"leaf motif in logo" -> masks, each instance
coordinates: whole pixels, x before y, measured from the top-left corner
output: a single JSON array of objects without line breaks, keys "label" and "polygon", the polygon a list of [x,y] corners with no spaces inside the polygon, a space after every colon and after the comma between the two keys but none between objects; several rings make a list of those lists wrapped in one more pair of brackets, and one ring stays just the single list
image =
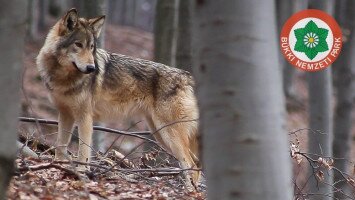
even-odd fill
[{"label": "leaf motif in logo", "polygon": [[325,40],[320,40],[319,44],[314,48],[319,52],[324,52],[329,50],[328,46]]},{"label": "leaf motif in logo", "polygon": [[317,55],[318,53],[328,51],[329,49],[328,45],[326,41],[327,35],[328,37],[329,30],[328,30],[324,28],[319,28],[316,23],[312,20],[310,20],[306,25],[304,28],[299,28],[294,30],[294,33],[297,40],[295,45],[294,50],[298,52],[303,52],[310,60],[314,59]]},{"label": "leaf motif in logo", "polygon": [[329,30],[328,32],[328,30],[323,28],[319,28],[316,33],[318,35],[320,39],[324,39],[325,40],[327,38]]},{"label": "leaf motif in logo", "polygon": [[306,33],[304,28],[298,28],[300,29],[295,29],[294,32],[297,40],[302,40]]},{"label": "leaf motif in logo", "polygon": [[314,21],[312,20],[310,20],[305,27],[307,33],[308,32],[316,32],[318,28],[318,27]]}]

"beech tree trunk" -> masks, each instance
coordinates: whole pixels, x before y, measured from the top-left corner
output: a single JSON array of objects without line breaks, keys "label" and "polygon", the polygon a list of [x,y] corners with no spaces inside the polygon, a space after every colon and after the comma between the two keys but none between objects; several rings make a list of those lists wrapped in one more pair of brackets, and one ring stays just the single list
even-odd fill
[{"label": "beech tree trunk", "polygon": [[45,0],[39,0],[38,5],[39,9],[38,7],[38,28],[40,31],[44,31],[46,27],[47,9],[48,5],[47,7],[48,2]]},{"label": "beech tree trunk", "polygon": [[175,66],[176,41],[177,20],[178,0],[158,0],[156,7],[156,13],[154,29],[154,46],[155,61],[161,63],[171,66]]},{"label": "beech tree trunk", "polygon": [[193,6],[193,2],[190,0],[179,0],[178,17],[177,39],[176,60],[176,67],[187,71],[192,72],[192,54],[191,33],[191,27],[192,23],[191,22],[191,18]]},{"label": "beech tree trunk", "polygon": [[23,49],[24,43],[27,6],[27,1],[19,0],[5,1],[7,0],[1,0],[0,15],[0,27],[2,27],[0,34],[0,43],[1,59],[0,66],[2,73],[0,73],[0,115],[1,113],[0,128],[1,131],[0,136],[0,200],[5,199],[6,192],[8,183],[12,175],[14,163],[13,162],[16,155],[17,145],[16,146],[17,132],[17,118],[19,113],[20,103],[20,89],[19,82],[21,74]]},{"label": "beech tree trunk", "polygon": [[[308,4],[308,0],[297,0],[289,1],[281,0],[277,0],[277,5],[278,15],[277,17],[278,21],[279,33],[281,32],[282,27],[289,17],[291,17],[294,13],[298,12],[307,8]],[[291,98],[297,100],[297,96],[294,85],[294,78],[296,70],[290,63],[286,61],[284,57],[280,54],[280,64],[283,70],[283,90],[286,97]]]},{"label": "beech tree trunk", "polygon": [[[79,13],[79,16],[88,18],[92,18],[97,17],[103,15],[105,15],[106,1],[107,0],[77,0],[75,3],[77,4],[77,8]],[[98,45],[100,48],[104,48],[104,39],[105,33],[104,28],[101,32],[100,37],[98,41]]]},{"label": "beech tree trunk", "polygon": [[[331,67],[329,67],[319,72],[308,73],[309,95],[309,115],[310,119],[309,123],[309,127],[312,131],[309,132],[308,149],[309,153],[327,156],[332,156],[333,123],[332,100],[332,86]],[[324,173],[324,183],[319,182],[314,175],[309,181],[309,193],[321,194],[319,195],[313,195],[308,198],[314,200],[328,200],[332,199],[333,193],[332,189],[333,179],[332,171],[328,171]],[[320,0],[309,0],[309,8],[323,10],[332,16],[334,9],[334,1],[330,0],[326,1]],[[313,174],[313,171],[310,167],[309,174]]]},{"label": "beech tree trunk", "polygon": [[27,29],[27,35],[26,37],[30,40],[34,40],[37,38],[38,34],[38,16],[37,9],[36,9],[38,6],[38,0],[28,0],[27,17],[28,22]]},{"label": "beech tree trunk", "polygon": [[[337,159],[334,164],[336,168],[344,172],[350,173],[350,163],[346,160],[351,160],[350,154],[352,141],[351,139],[352,119],[352,115],[354,96],[354,84],[352,80],[355,74],[355,58],[352,57],[355,53],[355,40],[354,36],[355,26],[355,2],[351,0],[346,0],[344,1],[336,1],[336,19],[344,29],[348,30],[349,34],[345,36],[347,40],[343,42],[342,52],[337,60],[333,65],[333,69],[335,76],[334,84],[336,91],[336,96],[337,102],[335,107],[334,120],[334,131],[333,152],[333,156],[337,158],[345,158],[343,159]],[[347,194],[351,194],[349,190],[348,183],[343,181],[343,177],[338,173],[334,173],[334,182],[337,182],[336,187],[342,190],[343,193]],[[334,199],[345,199],[344,195],[340,192],[334,192]]]},{"label": "beech tree trunk", "polygon": [[285,114],[282,88],[281,69],[274,63],[278,62],[278,49],[276,39],[276,26],[275,5],[273,0],[253,0],[237,1],[223,0],[219,1],[211,0],[197,1],[195,19],[194,45],[197,49],[197,59],[194,63],[197,85],[197,95],[200,108],[200,128],[202,135],[202,153],[208,189],[207,193],[208,199],[269,200],[292,200],[291,175],[291,169],[287,138],[284,119]]}]

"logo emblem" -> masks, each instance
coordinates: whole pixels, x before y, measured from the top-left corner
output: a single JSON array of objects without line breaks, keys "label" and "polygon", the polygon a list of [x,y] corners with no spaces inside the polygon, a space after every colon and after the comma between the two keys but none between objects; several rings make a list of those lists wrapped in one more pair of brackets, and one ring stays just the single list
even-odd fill
[{"label": "logo emblem", "polygon": [[340,53],[342,45],[342,37],[341,30],[338,24],[331,16],[324,12],[319,10],[309,9],[297,13],[289,18],[283,27],[280,38],[281,50],[286,59],[294,66],[305,71],[318,71],[324,69],[336,60]]}]

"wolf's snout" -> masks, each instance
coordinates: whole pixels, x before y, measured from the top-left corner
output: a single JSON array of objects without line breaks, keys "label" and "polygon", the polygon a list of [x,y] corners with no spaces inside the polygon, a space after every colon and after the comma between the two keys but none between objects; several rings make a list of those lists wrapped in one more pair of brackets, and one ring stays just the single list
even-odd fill
[{"label": "wolf's snout", "polygon": [[95,65],[87,65],[86,67],[86,71],[87,73],[91,73],[95,71],[96,69]]}]

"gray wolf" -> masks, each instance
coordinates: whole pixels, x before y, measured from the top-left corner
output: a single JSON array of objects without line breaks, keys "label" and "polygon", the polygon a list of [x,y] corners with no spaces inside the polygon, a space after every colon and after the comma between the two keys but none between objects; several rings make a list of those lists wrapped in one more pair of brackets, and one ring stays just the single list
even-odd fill
[{"label": "gray wolf", "polygon": [[[79,141],[78,160],[82,162],[90,162],[91,149],[90,148],[94,121],[103,121],[136,115],[144,117],[152,132],[159,131],[153,136],[180,161],[181,168],[196,168],[198,164],[198,124],[196,120],[170,125],[160,130],[158,129],[173,122],[197,119],[199,114],[193,89],[194,85],[193,78],[188,72],[150,61],[113,53],[97,48],[96,44],[105,20],[105,16],[89,19],[79,18],[76,9],[71,9],[55,24],[49,32],[37,58],[37,66],[45,85],[49,91],[51,100],[59,112],[59,124],[56,145],[55,158],[60,160],[67,159],[67,147],[70,141],[72,129],[75,123],[78,127],[79,133]],[[200,173],[196,171],[185,173],[186,186],[191,187],[198,182]]]}]

